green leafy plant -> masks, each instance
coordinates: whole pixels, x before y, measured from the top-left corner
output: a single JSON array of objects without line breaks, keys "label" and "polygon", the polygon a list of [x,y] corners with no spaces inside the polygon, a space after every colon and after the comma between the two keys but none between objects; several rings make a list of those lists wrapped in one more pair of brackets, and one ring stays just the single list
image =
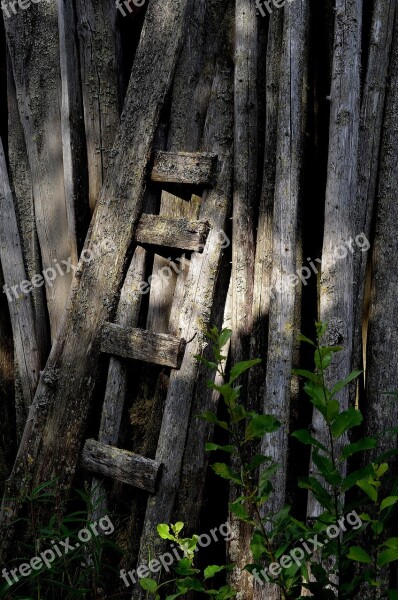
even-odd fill
[{"label": "green leafy plant", "polygon": [[150,594],[155,597],[155,600],[161,600],[161,595],[165,587],[169,588],[173,585],[175,592],[170,594],[166,593],[165,600],[173,600],[183,596],[189,592],[194,591],[212,597],[216,600],[227,600],[236,596],[235,592],[230,586],[226,585],[216,588],[212,584],[213,578],[218,574],[231,568],[230,565],[218,566],[220,565],[211,565],[205,568],[203,572],[194,566],[194,560],[199,538],[196,534],[190,538],[184,538],[180,535],[184,527],[184,523],[178,522],[169,526],[166,524],[158,524],[157,529],[158,533],[161,538],[175,543],[178,548],[182,551],[184,558],[178,560],[174,569],[175,577],[160,584],[155,580],[151,578],[146,578],[140,579],[140,584],[142,588]]},{"label": "green leafy plant", "polygon": [[[50,503],[53,507],[56,499],[53,489],[55,480],[40,484],[21,500],[26,508],[26,517],[19,519],[20,528],[31,533],[21,545],[21,556],[13,560],[7,567],[8,577],[12,583],[5,582],[0,585],[0,598],[16,600],[76,600],[89,597],[98,600],[105,598],[103,590],[107,577],[116,570],[104,560],[104,552],[112,552],[115,557],[120,556],[122,550],[105,535],[92,535],[90,540],[83,544],[76,541],[79,532],[93,524],[93,515],[97,507],[93,500],[92,491],[78,490],[72,500],[83,508],[72,512],[60,511],[66,515],[60,518],[54,514],[46,523],[42,522],[43,507]],[[12,569],[30,561],[35,557],[39,559],[42,553],[51,549],[56,557],[48,566],[44,564],[36,570],[32,568],[30,574],[23,576],[18,572],[14,576],[10,574]],[[54,549],[59,547],[59,555]]]}]

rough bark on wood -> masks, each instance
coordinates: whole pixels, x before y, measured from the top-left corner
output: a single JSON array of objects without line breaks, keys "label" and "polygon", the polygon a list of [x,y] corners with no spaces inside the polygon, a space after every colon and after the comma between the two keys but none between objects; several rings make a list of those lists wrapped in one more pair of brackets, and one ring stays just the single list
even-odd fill
[{"label": "rough bark on wood", "polygon": [[153,215],[143,214],[138,222],[134,238],[139,243],[170,247],[197,252],[202,250],[205,244],[209,228],[208,224],[198,221],[189,220],[185,218],[179,218],[167,217],[163,215]]},{"label": "rough bark on wood", "polygon": [[[57,487],[67,494],[75,471],[97,371],[100,346],[99,333],[104,323],[111,317],[116,294],[120,288],[126,254],[130,246],[142,207],[147,169],[160,112],[166,94],[170,86],[186,24],[192,5],[192,0],[154,0],[149,6],[143,31],[133,67],[122,121],[115,143],[117,151],[111,171],[102,190],[95,216],[88,247],[105,239],[113,239],[116,252],[103,248],[101,258],[85,264],[80,277],[76,282],[58,341],[54,345],[41,380],[23,437],[6,495],[15,500],[3,501],[1,527],[13,520],[20,508],[18,497],[30,486],[60,476]],[[16,530],[11,526],[2,537],[2,552],[10,548]],[[59,432],[68,430],[69,445],[65,446]]]},{"label": "rough bark on wood", "polygon": [[[10,18],[5,20],[6,37],[11,59],[17,94],[20,117],[23,125],[27,150],[32,176],[37,230],[44,269],[54,269],[54,261],[66,260],[74,254],[76,246],[74,223],[68,221],[68,214],[72,214],[74,207],[67,207],[64,184],[60,104],[61,95],[61,81],[59,57],[59,41],[57,21],[57,7],[55,3],[43,2],[30,6],[29,10],[20,10]],[[50,319],[52,340],[54,339],[59,328],[62,315],[70,290],[73,274],[71,270],[62,276],[57,276],[46,286],[47,302]]]},{"label": "rough bark on wood", "polygon": [[123,104],[123,93],[124,83],[121,77],[122,70],[120,33],[117,24],[117,11],[114,0],[105,0],[98,3],[91,0],[76,0],[76,6],[80,56],[80,63],[86,137],[89,183],[89,204],[93,212],[101,189],[106,178],[108,170],[111,164],[112,150]]},{"label": "rough bark on wood", "polygon": [[186,345],[185,340],[166,334],[159,334],[140,329],[134,329],[122,327],[116,324],[106,323],[103,328],[102,332],[101,351],[126,358],[167,366],[178,369],[181,365]]},{"label": "rough bark on wood", "polygon": [[87,440],[84,446],[81,457],[81,464],[84,469],[101,476],[110,477],[121,482],[152,493],[156,492],[156,485],[161,467],[161,465],[155,461],[137,455],[129,451],[123,450],[92,440]]}]

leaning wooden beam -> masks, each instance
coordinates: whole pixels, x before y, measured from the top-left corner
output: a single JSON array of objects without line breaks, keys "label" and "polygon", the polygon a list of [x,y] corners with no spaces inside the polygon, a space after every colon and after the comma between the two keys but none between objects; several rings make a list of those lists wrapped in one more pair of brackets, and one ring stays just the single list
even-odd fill
[{"label": "leaning wooden beam", "polygon": [[111,153],[119,123],[124,89],[121,73],[123,72],[121,54],[120,28],[117,24],[118,13],[114,0],[104,0],[100,2],[93,0],[76,0],[77,28],[79,42],[81,82],[83,95],[84,115],[84,122],[86,134],[89,184],[89,202],[92,213],[108,171],[111,166]]},{"label": "leaning wooden beam", "polygon": [[161,465],[155,461],[140,456],[128,451],[119,449],[112,446],[101,443],[91,439],[86,441],[81,456],[81,465],[84,469],[101,476],[110,477],[121,482],[152,493],[156,492],[156,485],[160,473]]},{"label": "leaning wooden beam", "polygon": [[22,431],[29,409],[34,397],[40,373],[40,362],[36,337],[35,320],[32,299],[29,292],[34,288],[27,279],[20,237],[12,193],[9,182],[5,157],[2,142],[0,138],[0,257],[5,283],[3,291],[7,296],[12,326],[16,360],[21,381],[23,400],[23,404],[17,417],[18,424]]},{"label": "leaning wooden beam", "polygon": [[208,153],[167,152],[159,151],[155,154],[151,177],[152,181],[167,183],[174,183],[198,185],[212,185],[218,156]]},{"label": "leaning wooden beam", "polygon": [[[365,83],[362,100],[361,113],[359,147],[361,151],[358,161],[358,184],[355,209],[353,212],[354,224],[352,235],[354,237],[364,233],[369,241],[371,234],[378,177],[378,165],[380,153],[386,89],[388,82],[388,69],[391,50],[394,23],[397,4],[396,0],[376,0],[374,8]],[[363,369],[363,345],[362,341],[365,306],[365,290],[366,272],[369,256],[368,252],[364,252],[357,248],[354,257],[354,284],[355,288],[353,356],[353,369]],[[351,392],[351,403],[355,402],[356,385],[352,385]],[[366,241],[361,239],[362,244]]]},{"label": "leaning wooden beam", "polygon": [[[94,245],[105,239],[113,239],[114,249],[102,247],[99,258],[85,263],[80,276],[76,281],[58,340],[54,345],[38,388],[3,503],[0,524],[2,530],[1,547],[5,556],[13,544],[16,526],[6,527],[20,512],[20,497],[31,487],[58,476],[57,487],[63,497],[68,494],[77,464],[97,373],[100,348],[99,334],[105,322],[112,318],[112,308],[121,285],[125,261],[142,208],[148,163],[162,104],[169,89],[193,0],[153,0],[149,5],[144,27],[133,66],[122,122],[116,139],[114,161],[98,202],[88,248],[93,249]],[[53,434],[60,431],[68,431],[69,444],[65,446],[63,436]]]},{"label": "leaning wooden beam", "polygon": [[[232,234],[232,319],[231,362],[235,364],[248,358],[250,351],[250,339],[253,325],[251,309],[253,298],[255,245],[254,246],[254,208],[257,202],[258,178],[258,92],[257,88],[258,32],[258,20],[255,3],[251,0],[235,0],[235,61],[234,94],[235,106],[233,207]],[[229,546],[229,556],[235,567],[230,577],[231,583],[237,586],[244,597],[249,599],[253,588],[253,577],[242,568],[251,562],[250,544],[252,536],[252,529],[250,525],[239,520],[231,513],[230,517],[236,538]],[[240,382],[243,387],[245,396],[248,400],[247,410],[259,408],[250,404],[251,398],[246,394],[248,379],[245,375]],[[231,484],[230,499],[232,503],[240,493],[236,486]]]},{"label": "leaning wooden beam", "polygon": [[184,218],[176,218],[165,216],[143,214],[138,223],[134,238],[138,243],[169,247],[197,252],[203,250],[209,229],[208,223],[199,221],[195,221]]},{"label": "leaning wooden beam", "polygon": [[[191,403],[199,368],[194,356],[201,353],[205,343],[204,332],[210,324],[211,311],[221,259],[222,251],[218,231],[225,229],[230,199],[230,186],[232,171],[232,149],[231,144],[233,105],[231,90],[231,66],[227,59],[218,65],[213,87],[205,134],[205,147],[220,155],[216,187],[205,195],[199,218],[210,221],[211,229],[203,254],[195,253],[192,257],[186,287],[187,291],[180,313],[180,332],[186,338],[192,340],[187,346],[180,371],[173,371],[171,375],[157,451],[156,460],[166,466],[156,496],[149,498],[141,541],[138,564],[147,560],[149,550],[156,555],[164,549],[164,541],[159,539],[156,529],[156,523],[171,521],[180,478],[182,461],[191,409]],[[136,585],[132,597],[136,600],[145,598],[145,592]]]},{"label": "leaning wooden beam", "polygon": [[[337,361],[333,361],[328,373],[327,382],[333,384],[347,376],[351,369],[353,324],[353,265],[352,254],[348,251],[342,260],[336,250],[340,246],[346,247],[347,243],[354,234],[352,214],[356,196],[358,147],[360,115],[360,91],[362,12],[362,0],[337,0],[336,5],[334,54],[331,93],[331,102],[329,146],[322,259],[322,270],[320,294],[320,319],[329,325],[325,341],[328,345],[338,345],[345,348]],[[327,447],[329,443],[328,433],[319,411],[314,411],[312,424],[315,435]],[[318,516],[321,508],[311,493],[309,495],[308,516],[312,518]],[[338,396],[342,409],[348,409],[348,389],[344,389]],[[310,471],[315,467],[311,464]]]},{"label": "leaning wooden beam", "polygon": [[32,175],[37,230],[40,246],[43,269],[50,269],[46,289],[48,310],[50,319],[52,340],[55,338],[70,291],[73,275],[72,269],[64,270],[63,276],[57,276],[54,266],[57,260],[59,266],[76,255],[76,239],[74,222],[70,222],[68,215],[73,213],[74,207],[67,206],[64,183],[60,100],[62,96],[59,54],[58,16],[56,2],[42,2],[30,5],[29,10],[19,10],[9,18],[4,19],[7,43],[11,59],[21,121],[23,126],[30,168]]},{"label": "leaning wooden beam", "polygon": [[176,369],[180,368],[185,349],[186,344],[185,340],[166,334],[159,334],[140,329],[133,329],[122,327],[116,324],[106,323],[103,328],[102,332],[101,351],[118,356],[171,367]]}]

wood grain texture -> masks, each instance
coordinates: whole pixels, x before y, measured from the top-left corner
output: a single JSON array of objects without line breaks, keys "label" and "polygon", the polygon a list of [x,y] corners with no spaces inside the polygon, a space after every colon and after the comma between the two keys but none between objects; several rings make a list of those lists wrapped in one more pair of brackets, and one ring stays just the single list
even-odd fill
[{"label": "wood grain texture", "polygon": [[166,334],[159,334],[140,329],[134,329],[122,327],[118,325],[110,323],[106,323],[103,328],[102,332],[101,351],[123,357],[175,368],[180,368],[186,344],[185,340]]},{"label": "wood grain texture", "polygon": [[[292,284],[292,277],[296,272],[299,253],[299,208],[302,201],[303,156],[307,117],[309,9],[309,2],[305,0],[285,6],[280,74],[278,121],[272,241],[272,264],[271,285],[272,295],[270,300],[268,349],[263,409],[265,413],[274,415],[282,424],[281,428],[273,434],[265,436],[261,443],[261,453],[271,457],[281,466],[273,479],[274,492],[265,510],[276,512],[284,506],[286,499],[286,485],[288,458],[288,437],[292,394],[291,373],[295,345],[297,321],[297,306],[300,300],[300,287]],[[279,588],[265,583],[260,590],[256,588],[256,598],[279,600],[281,593]]]},{"label": "wood grain texture", "polygon": [[[329,325],[324,342],[329,345],[337,345],[345,348],[333,362],[327,373],[327,383],[333,385],[348,375],[351,367],[353,324],[353,261],[352,254],[347,247],[347,243],[353,235],[353,210],[355,203],[357,188],[357,169],[360,111],[360,90],[362,11],[362,0],[338,0],[336,4],[333,67],[331,93],[331,104],[329,138],[329,150],[324,223],[324,235],[322,255],[322,270],[320,290],[320,319]],[[312,425],[316,437],[327,446],[329,442],[327,429],[319,412],[314,410]],[[310,493],[307,513],[309,517],[316,517],[322,509]],[[349,391],[345,388],[338,396],[342,410],[347,409]],[[335,249],[341,246],[346,247],[346,256],[340,259]],[[342,444],[346,443],[346,438],[341,440]],[[310,472],[315,467],[311,463]]]},{"label": "wood grain texture", "polygon": [[113,145],[120,120],[120,115],[123,104],[124,83],[121,76],[122,69],[120,31],[117,25],[117,11],[114,0],[104,0],[100,2],[93,0],[76,0],[77,28],[79,43],[80,68],[83,98],[85,131],[86,135],[89,184],[89,203],[92,212],[95,207],[100,191],[112,163],[111,156]]},{"label": "wood grain texture", "polygon": [[142,214],[138,223],[134,238],[139,243],[170,247],[197,252],[203,250],[209,229],[209,224],[204,222],[190,220],[186,218],[175,218],[162,215],[158,215]]},{"label": "wood grain texture", "polygon": [[161,469],[161,465],[155,461],[137,455],[131,452],[125,450],[121,450],[112,446],[101,443],[91,439],[86,441],[81,456],[81,464],[82,468],[98,475],[105,476],[147,491],[153,493],[156,491],[156,484]]},{"label": "wood grain texture", "polygon": [[[138,562],[145,562],[149,551],[157,553],[165,549],[164,541],[159,539],[156,529],[156,523],[171,521],[181,473],[181,467],[191,410],[190,400],[193,395],[199,368],[194,356],[202,352],[205,344],[204,332],[210,324],[211,312],[221,260],[221,249],[217,231],[224,230],[231,198],[233,101],[231,64],[225,57],[218,62],[214,81],[211,100],[205,128],[203,147],[219,155],[218,175],[214,189],[205,194],[199,217],[210,222],[211,228],[203,254],[193,253],[188,276],[184,301],[180,311],[179,334],[193,341],[188,344],[182,365],[180,370],[172,372],[165,406],[156,459],[166,466],[156,496],[149,499],[145,519]],[[144,590],[135,587],[132,596],[134,600],[145,598]]]},{"label": "wood grain texture", "polygon": [[[99,334],[104,323],[112,318],[117,294],[121,286],[126,255],[133,239],[135,227],[142,210],[148,163],[163,101],[170,87],[185,29],[192,5],[192,0],[154,0],[149,5],[143,31],[134,62],[123,115],[115,144],[117,148],[109,174],[100,196],[90,237],[87,242],[88,249],[105,239],[113,239],[116,248],[102,248],[100,258],[84,265],[80,278],[76,281],[58,340],[53,347],[35,397],[2,507],[0,526],[2,530],[1,547],[4,557],[13,544],[14,527],[3,529],[18,514],[20,507],[19,497],[31,487],[59,475],[58,488],[62,496],[68,494],[79,456],[97,372],[100,347]],[[68,431],[69,444],[65,446],[61,431]]]},{"label": "wood grain texture", "polygon": [[[36,336],[35,319],[32,299],[29,293],[25,294],[18,288],[17,298],[9,287],[4,287],[3,292],[7,296],[13,334],[15,353],[22,389],[23,406],[19,407],[20,412],[17,416],[18,425],[23,428],[29,409],[34,397],[40,373],[40,359],[37,346]],[[24,264],[23,254],[12,192],[10,186],[2,141],[0,140],[0,256],[5,285],[10,287],[16,283],[27,282],[27,276]]]},{"label": "wood grain texture", "polygon": [[[390,59],[394,23],[397,6],[396,0],[376,0],[373,14],[370,43],[364,90],[362,96],[359,141],[360,153],[358,157],[358,181],[355,208],[353,212],[353,238],[363,232],[370,241],[372,227],[377,186],[386,90],[388,85],[388,70]],[[370,253],[356,248],[354,256],[354,324],[352,369],[363,369],[363,322],[367,320],[365,301],[365,290],[366,272]],[[351,403],[355,402],[357,385],[353,384],[350,389]]]},{"label": "wood grain texture", "polygon": [[167,183],[175,183],[210,186],[213,184],[215,171],[217,162],[217,156],[213,154],[209,153],[167,152],[159,151],[155,154],[151,177],[152,181]]},{"label": "wood grain texture", "polygon": [[[6,39],[12,65],[21,122],[23,126],[27,151],[33,186],[37,232],[39,240],[43,269],[53,269],[55,260],[60,262],[76,255],[76,243],[74,223],[69,222],[75,208],[67,205],[64,182],[61,119],[61,76],[59,56],[59,42],[57,6],[55,2],[41,2],[30,5],[29,10],[20,10],[10,18],[5,20]],[[46,287],[47,303],[53,341],[59,329],[64,308],[69,296],[74,271],[70,270],[62,276],[58,276]]]}]

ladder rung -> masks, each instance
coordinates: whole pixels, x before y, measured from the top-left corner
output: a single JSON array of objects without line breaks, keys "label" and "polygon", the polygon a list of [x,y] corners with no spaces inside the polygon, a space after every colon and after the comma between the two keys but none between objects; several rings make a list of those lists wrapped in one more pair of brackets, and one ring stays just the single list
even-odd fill
[{"label": "ladder rung", "polygon": [[156,333],[141,329],[128,329],[112,323],[106,323],[102,329],[101,350],[102,352],[128,358],[171,367],[177,369],[181,366],[186,344],[185,340],[171,335]]},{"label": "ladder rung", "polygon": [[162,151],[157,151],[154,156],[154,162],[151,175],[152,181],[159,182],[211,186],[214,182],[215,173],[217,162],[217,155],[209,153],[166,152]]},{"label": "ladder rung", "polygon": [[158,215],[142,214],[137,226],[135,234],[135,241],[144,244],[150,244],[176,248],[184,250],[197,251],[203,250],[209,230],[209,223],[200,221],[191,221],[187,219],[178,219]]},{"label": "ladder rung", "polygon": [[81,464],[83,468],[98,475],[106,476],[143,490],[153,493],[156,491],[156,486],[162,464],[152,460],[138,455],[128,451],[119,449],[115,447],[103,444],[92,439],[90,439],[85,442],[81,457]]}]

